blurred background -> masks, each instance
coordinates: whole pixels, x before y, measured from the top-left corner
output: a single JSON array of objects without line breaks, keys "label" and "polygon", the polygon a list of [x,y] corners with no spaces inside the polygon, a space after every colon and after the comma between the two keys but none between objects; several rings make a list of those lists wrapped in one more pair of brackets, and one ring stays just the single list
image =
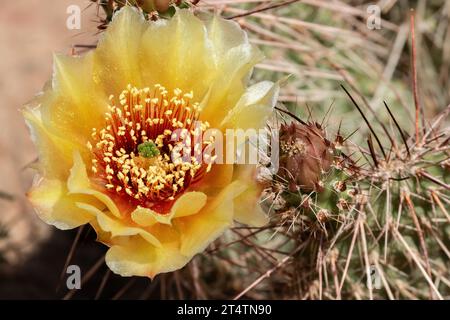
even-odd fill
[{"label": "blurred background", "polygon": [[[214,10],[237,21],[248,31],[251,41],[261,47],[268,58],[255,70],[255,81],[269,78],[277,80],[291,73],[291,79],[283,88],[280,100],[289,108],[307,117],[311,108],[314,117],[321,121],[331,104],[335,111],[327,123],[331,131],[335,130],[341,120],[344,132],[350,133],[359,126],[360,121],[339,86],[345,82],[363,104],[376,110],[381,109],[382,101],[386,99],[405,127],[412,127],[413,103],[411,89],[409,8],[416,10],[416,22],[420,100],[429,119],[450,104],[449,76],[450,56],[450,1],[424,0],[339,1],[307,0],[265,11],[258,10],[283,1],[255,0],[202,0],[196,5],[203,10]],[[95,3],[85,0],[16,0],[0,2],[0,115],[0,298],[91,298],[95,297],[118,298],[148,298],[155,294],[154,289],[158,286],[159,298],[166,285],[164,276],[151,285],[147,279],[120,279],[109,274],[101,260],[105,247],[92,241],[95,235],[87,230],[62,232],[46,225],[38,219],[27,202],[25,194],[32,182],[34,171],[26,167],[36,159],[36,152],[19,109],[39,91],[52,74],[52,52],[68,53],[84,51],[74,45],[94,45],[98,36],[102,14]],[[72,258],[84,270],[91,271],[85,289],[76,294],[64,291],[65,281],[61,274],[76,236],[81,242]],[[78,5],[82,10],[81,30],[70,30],[66,27],[67,9],[71,5]],[[370,4],[378,5],[382,19],[380,29],[370,29],[367,24],[370,14],[367,9]],[[388,119],[388,114],[379,114],[380,119]]]},{"label": "blurred background", "polygon": [[[19,0],[19,1],[0,1],[0,37],[2,41],[0,48],[0,172],[0,233],[4,234],[0,241],[0,298],[42,298],[54,296],[56,288],[55,283],[62,268],[71,242],[70,232],[67,237],[61,235],[62,242],[51,241],[54,230],[39,220],[27,202],[25,194],[31,184],[34,175],[33,170],[25,168],[36,159],[36,152],[19,109],[35,95],[39,92],[52,73],[52,52],[70,53],[72,45],[79,41],[89,41],[97,31],[95,21],[95,7],[88,8],[82,16],[82,30],[70,30],[66,28],[67,6],[77,3],[82,9],[87,7],[87,1],[67,0]],[[57,259],[62,256],[62,261]]]}]

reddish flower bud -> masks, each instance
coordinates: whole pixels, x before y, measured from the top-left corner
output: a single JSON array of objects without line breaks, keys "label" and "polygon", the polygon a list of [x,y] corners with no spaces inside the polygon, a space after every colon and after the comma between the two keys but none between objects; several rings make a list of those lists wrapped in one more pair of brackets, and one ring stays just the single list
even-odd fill
[{"label": "reddish flower bud", "polygon": [[296,191],[299,189],[303,191],[321,191],[321,178],[322,174],[330,169],[333,159],[333,147],[329,141],[325,138],[325,134],[318,123],[301,124],[293,123],[286,125],[282,125],[280,129],[280,166],[278,174],[281,178],[287,181],[290,191]]}]

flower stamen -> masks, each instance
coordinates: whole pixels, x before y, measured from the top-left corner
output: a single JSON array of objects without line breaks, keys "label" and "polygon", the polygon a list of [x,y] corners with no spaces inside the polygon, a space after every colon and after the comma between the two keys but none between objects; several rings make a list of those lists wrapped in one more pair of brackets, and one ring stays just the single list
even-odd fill
[{"label": "flower stamen", "polygon": [[203,144],[202,139],[197,139],[209,127],[209,123],[199,121],[200,107],[198,103],[192,103],[193,93],[184,93],[179,89],[175,89],[171,95],[163,86],[156,84],[152,91],[148,88],[138,89],[130,85],[119,96],[119,105],[115,105],[115,96],[110,96],[109,112],[105,113],[105,127],[100,130],[93,128],[92,133],[92,140],[86,144],[93,154],[92,163],[92,174],[104,181],[105,189],[120,194],[125,194],[147,207],[151,207],[159,201],[172,201],[186,188],[200,179],[210,168],[197,159],[209,142]]}]

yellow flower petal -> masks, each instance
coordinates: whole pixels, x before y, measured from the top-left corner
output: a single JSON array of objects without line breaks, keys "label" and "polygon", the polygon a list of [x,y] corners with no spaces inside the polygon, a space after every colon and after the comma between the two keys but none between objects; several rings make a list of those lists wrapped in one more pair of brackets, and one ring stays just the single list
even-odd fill
[{"label": "yellow flower petal", "polygon": [[234,200],[235,209],[234,214],[234,218],[237,222],[256,227],[261,227],[265,225],[269,222],[269,219],[261,207],[259,202],[262,189],[260,186],[255,183],[255,175],[256,167],[252,165],[239,165],[235,173],[235,177],[238,181],[242,181],[248,185],[247,189],[241,194],[237,196]]},{"label": "yellow flower petal", "polygon": [[131,217],[134,222],[139,225],[143,227],[149,227],[157,223],[159,222],[155,216],[158,214],[152,210],[147,208],[143,208],[139,206],[131,213]]},{"label": "yellow flower petal", "polygon": [[160,83],[170,91],[176,88],[178,88],[186,92],[194,91],[196,99],[201,99],[206,93],[215,74],[214,65],[212,59],[212,48],[207,44],[206,31],[202,22],[187,10],[178,10],[172,19],[168,21],[161,20],[155,23],[150,24],[142,38],[142,53],[140,56],[140,62],[142,74],[146,85],[152,85],[156,83]]},{"label": "yellow flower petal", "polygon": [[188,216],[193,215],[199,212],[205,205],[207,201],[207,195],[201,192],[192,191],[194,192],[187,192],[179,197],[174,204],[171,209],[170,213],[162,215],[152,210],[147,208],[143,208],[139,206],[131,213],[132,220],[136,223],[142,226],[151,226],[157,223],[168,224],[169,226],[172,222],[172,219],[180,217]]},{"label": "yellow flower petal", "polygon": [[76,202],[93,202],[88,197],[80,195],[69,195],[65,186],[60,180],[54,180],[43,179],[29,191],[28,197],[40,218],[47,223],[56,227],[62,230],[72,229],[87,223],[95,217],[86,210],[81,210],[76,206]]},{"label": "yellow flower petal", "polygon": [[180,253],[178,243],[176,242],[166,242],[162,243],[162,247],[158,248],[150,244],[146,241],[137,237],[127,238],[122,239],[120,244],[113,245],[108,251],[105,258],[107,265],[113,272],[122,276],[145,276],[153,278],[158,274],[177,270],[186,265],[190,258],[185,256]]},{"label": "yellow flower petal", "polygon": [[246,34],[236,22],[224,19],[216,15],[212,16],[206,15],[203,17],[207,28],[207,35],[212,47],[214,48],[212,55],[216,66],[217,79],[211,86],[207,101],[203,101],[204,109],[203,116],[210,121],[213,126],[217,126],[226,115],[232,106],[234,106],[245,90],[246,86],[254,65],[263,59],[262,53],[255,47],[250,44]]},{"label": "yellow flower petal", "polygon": [[123,221],[117,220],[111,218],[106,214],[94,206],[83,203],[77,203],[78,207],[95,215],[97,219],[99,228],[103,231],[111,233],[111,237],[126,236],[140,235],[147,241],[154,246],[161,247],[160,241],[153,235],[149,232],[141,228],[131,227],[123,223]]},{"label": "yellow flower petal", "polygon": [[237,222],[254,227],[261,227],[265,225],[269,222],[269,219],[263,210],[259,203],[259,195],[261,194],[261,190],[254,187],[251,187],[245,192],[243,194],[236,198],[234,203],[235,207],[235,213],[234,218]]},{"label": "yellow flower petal", "polygon": [[264,128],[266,122],[269,115],[273,112],[273,108],[276,103],[279,91],[279,85],[275,83],[267,81],[264,81],[256,84],[248,88],[236,105],[223,120],[220,127],[242,129],[255,129]]},{"label": "yellow flower petal", "polygon": [[93,81],[93,75],[94,55],[92,51],[83,56],[74,56],[54,55],[54,74],[52,82],[52,100],[42,104],[40,108],[43,120],[52,132],[66,138],[78,143],[80,148],[85,148],[87,140],[90,136],[92,128],[104,123],[104,114],[107,110],[108,97]]},{"label": "yellow flower petal", "polygon": [[106,205],[107,207],[113,215],[120,218],[121,215],[117,207],[110,197],[103,193],[99,191],[92,189],[90,180],[89,180],[83,160],[78,152],[74,152],[73,157],[73,166],[70,171],[70,175],[67,183],[69,191],[74,194],[79,194],[92,195]]},{"label": "yellow flower petal", "polygon": [[96,233],[97,237],[96,241],[100,242],[108,246],[111,246],[112,244],[112,238],[110,233],[105,231],[101,229],[97,220],[98,219],[93,218],[89,223],[92,227]]},{"label": "yellow flower petal", "polygon": [[109,25],[107,31],[99,42],[97,48],[94,53],[94,63],[93,78],[96,84],[103,87],[104,92],[118,96],[123,89],[129,84],[142,88],[142,82],[141,75],[142,67],[139,63],[139,59],[142,42],[142,36],[148,25],[145,21],[143,15],[138,12],[137,9],[130,6],[126,6],[115,14],[112,21]]},{"label": "yellow flower petal", "polygon": [[241,182],[235,181],[227,187],[199,213],[197,215],[181,218],[174,220],[174,226],[179,231],[181,239],[181,253],[191,257],[202,251],[226,229],[231,226],[233,217],[233,200],[245,190],[247,186]]},{"label": "yellow flower petal", "polygon": [[193,215],[199,212],[205,205],[207,201],[207,197],[204,193],[200,192],[188,192],[184,194],[176,201],[171,210],[173,218],[177,218],[182,217]]},{"label": "yellow flower petal", "polygon": [[218,65],[229,50],[240,45],[248,42],[248,38],[245,32],[241,28],[237,22],[231,20],[227,20],[222,18],[216,14],[212,16],[208,14],[200,15],[200,18],[205,21],[205,23],[207,30],[208,39],[211,41],[214,48],[213,53],[214,61]]},{"label": "yellow flower petal", "polygon": [[202,101],[203,111],[200,119],[207,119],[210,123],[212,127],[218,127],[221,122],[230,110],[231,106],[234,106],[244,92],[250,75],[254,65],[263,59],[261,53],[251,45],[246,43],[230,49],[223,57],[217,68],[217,74],[221,76],[217,80],[213,82],[211,86],[205,101]]},{"label": "yellow flower petal", "polygon": [[198,190],[203,192],[209,195],[215,195],[219,191],[220,191],[227,186],[232,182],[233,170],[234,165],[230,164],[214,164],[211,171],[202,179],[202,183],[198,188]]},{"label": "yellow flower petal", "polygon": [[39,157],[39,165],[40,173],[48,179],[67,179],[69,169],[71,165],[72,151],[76,146],[72,142],[52,134],[42,122],[39,112],[38,110],[23,110],[23,114],[32,134],[33,139],[37,145]]}]

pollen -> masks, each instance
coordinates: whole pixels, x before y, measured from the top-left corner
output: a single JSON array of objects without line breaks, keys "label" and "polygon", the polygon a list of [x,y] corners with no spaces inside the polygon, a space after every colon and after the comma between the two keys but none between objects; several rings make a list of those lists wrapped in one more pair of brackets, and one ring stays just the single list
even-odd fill
[{"label": "pollen", "polygon": [[[211,170],[211,163],[205,164],[201,163],[196,156],[211,142],[198,139],[198,135],[202,135],[209,127],[209,123],[200,121],[199,117],[201,110],[199,104],[193,101],[194,96],[192,92],[184,93],[179,89],[175,89],[171,93],[161,85],[157,84],[152,89],[148,88],[139,89],[130,85],[119,96],[117,100],[112,94],[109,99],[108,111],[105,115],[105,124],[103,128],[92,128],[92,140],[86,144],[93,155],[91,173],[104,182],[104,187],[110,192],[114,192],[147,207],[151,207],[163,201],[172,201],[188,187],[195,183]],[[193,145],[192,141],[200,141]]]}]

